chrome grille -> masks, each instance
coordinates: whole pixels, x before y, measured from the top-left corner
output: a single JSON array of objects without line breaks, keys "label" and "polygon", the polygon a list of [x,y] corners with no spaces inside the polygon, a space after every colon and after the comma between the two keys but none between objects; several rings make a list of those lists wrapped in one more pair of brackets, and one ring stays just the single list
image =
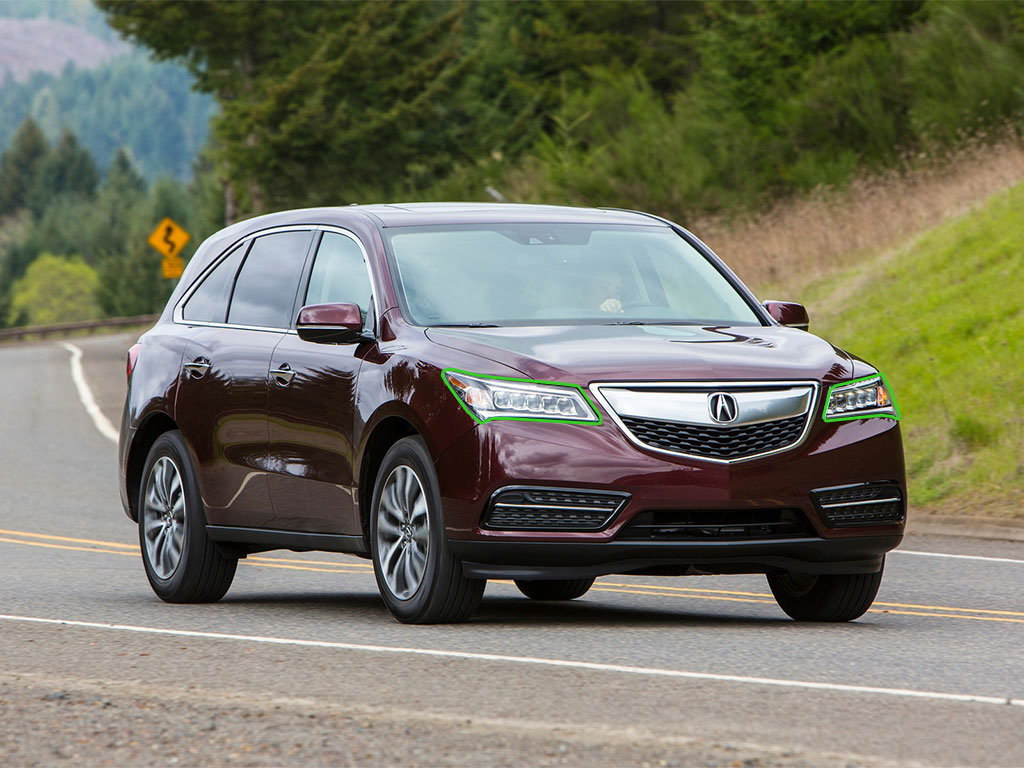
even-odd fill
[{"label": "chrome grille", "polygon": [[739,459],[784,448],[798,441],[805,426],[806,414],[786,419],[740,426],[711,426],[679,423],[621,416],[621,420],[626,427],[640,442],[663,450],[716,459]]},{"label": "chrome grille", "polygon": [[719,462],[743,461],[793,448],[803,440],[809,429],[819,387],[816,381],[690,382],[622,382],[593,384],[590,389],[611,414],[613,419],[634,443],[654,450]]}]

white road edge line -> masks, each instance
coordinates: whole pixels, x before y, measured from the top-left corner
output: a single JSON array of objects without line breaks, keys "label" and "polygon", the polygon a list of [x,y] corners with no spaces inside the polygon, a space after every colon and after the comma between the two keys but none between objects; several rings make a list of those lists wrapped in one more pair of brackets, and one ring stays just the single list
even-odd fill
[{"label": "white road edge line", "polygon": [[966,694],[949,693],[807,681],[802,681],[620,665],[594,662],[416,648],[294,639],[148,627],[0,614],[0,620],[7,621],[133,632],[168,636],[240,641],[267,644],[382,653],[404,654],[479,661],[511,663],[672,678],[703,680],[794,688],[883,695],[931,700],[1006,705],[1024,706],[1024,699]]},{"label": "white road edge line", "polygon": [[70,365],[71,371],[71,376],[81,402],[96,428],[102,436],[116,443],[120,437],[118,431],[101,411],[96,403],[91,390],[86,382],[81,362],[82,350],[75,345],[61,341],[60,345],[71,353]]},{"label": "white road edge line", "polygon": [[1024,564],[1024,560],[1020,559],[956,554],[906,550],[898,549],[889,554],[913,555],[915,556],[938,557],[983,561]]}]

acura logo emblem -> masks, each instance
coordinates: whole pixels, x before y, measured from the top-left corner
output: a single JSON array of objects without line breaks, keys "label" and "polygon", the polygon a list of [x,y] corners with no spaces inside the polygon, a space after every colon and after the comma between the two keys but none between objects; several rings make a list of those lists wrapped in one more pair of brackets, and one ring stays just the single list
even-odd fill
[{"label": "acura logo emblem", "polygon": [[724,424],[733,422],[736,418],[738,413],[738,407],[735,399],[731,394],[718,392],[708,395],[708,405],[710,415],[713,421]]}]

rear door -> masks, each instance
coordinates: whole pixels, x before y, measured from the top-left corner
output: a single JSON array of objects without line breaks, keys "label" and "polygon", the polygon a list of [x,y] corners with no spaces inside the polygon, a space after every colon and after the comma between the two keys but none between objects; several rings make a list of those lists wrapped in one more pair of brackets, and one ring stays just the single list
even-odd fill
[{"label": "rear door", "polygon": [[[374,347],[373,341],[354,344],[321,344],[301,340],[294,333],[282,337],[272,356],[269,402],[270,455],[276,472],[268,477],[279,527],[302,532],[359,535],[358,509],[353,500],[354,489],[353,470],[356,379],[364,356]],[[366,319],[373,295],[363,247],[353,234],[340,230],[324,232],[315,253],[307,286],[300,295],[298,306],[329,303],[356,303],[364,312],[364,327],[373,325],[373,318]]]},{"label": "rear door", "polygon": [[267,411],[268,399],[268,372],[272,351],[286,331],[312,233],[308,230],[278,231],[253,238],[234,249],[183,303],[180,322],[193,325],[183,359],[183,367],[174,416],[194,451],[209,524],[250,527],[274,527],[274,515],[266,477],[269,471]]}]

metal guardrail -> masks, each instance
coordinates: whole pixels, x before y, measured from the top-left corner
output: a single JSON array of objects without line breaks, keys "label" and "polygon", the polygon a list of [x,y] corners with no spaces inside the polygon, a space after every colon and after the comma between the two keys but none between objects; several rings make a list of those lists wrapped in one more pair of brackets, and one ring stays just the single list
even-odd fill
[{"label": "metal guardrail", "polygon": [[0,342],[8,340],[21,340],[27,337],[42,337],[79,331],[92,331],[144,325],[153,325],[160,315],[141,315],[143,316],[124,317],[39,326],[28,326],[0,329]]}]

